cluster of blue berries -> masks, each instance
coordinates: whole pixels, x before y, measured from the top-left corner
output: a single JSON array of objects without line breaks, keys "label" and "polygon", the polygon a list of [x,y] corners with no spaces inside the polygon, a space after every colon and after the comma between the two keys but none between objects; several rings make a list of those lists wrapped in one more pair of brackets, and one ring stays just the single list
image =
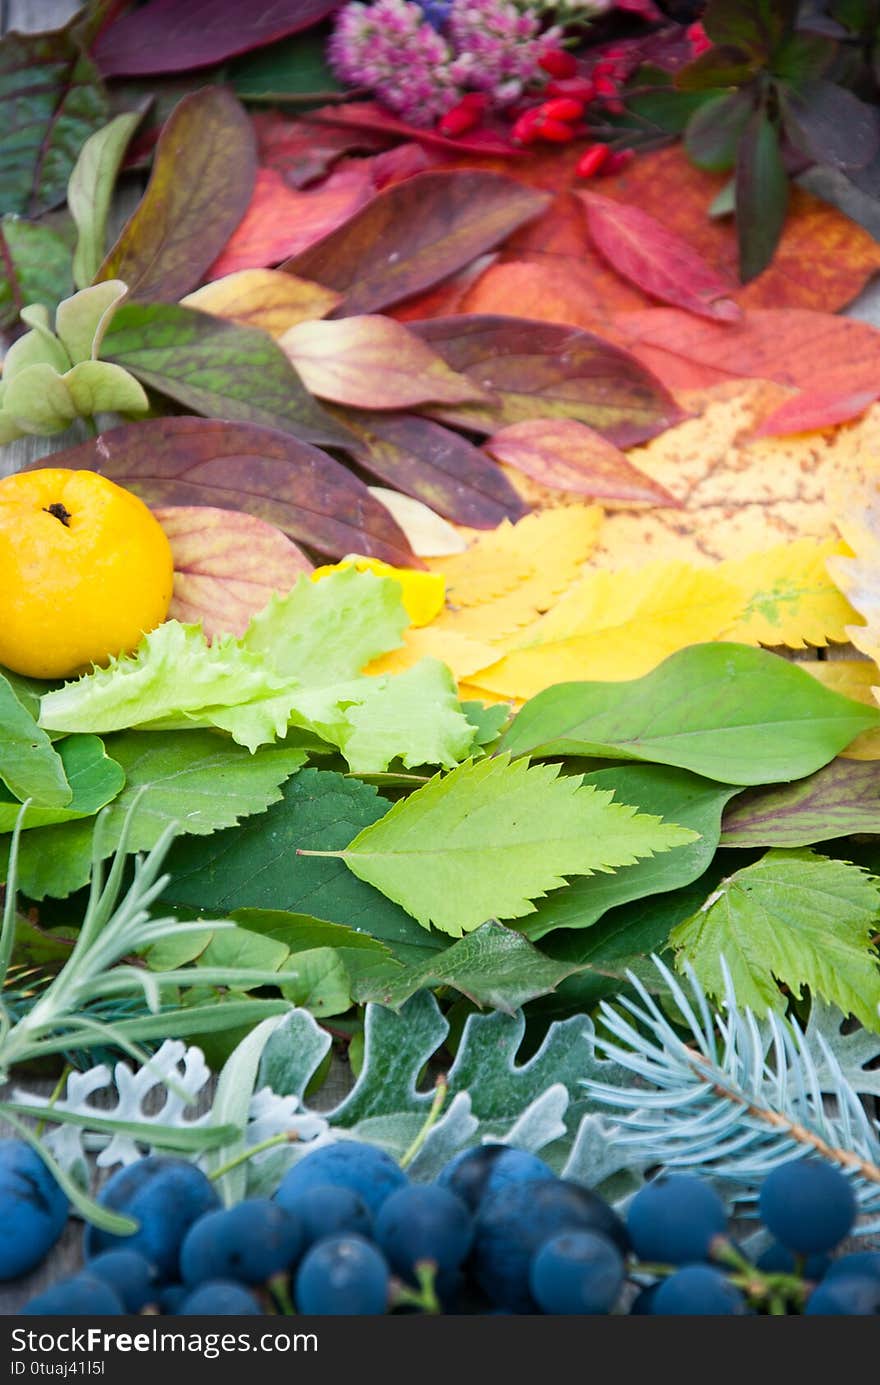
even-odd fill
[{"label": "cluster of blue berries", "polygon": [[[557,1176],[539,1157],[502,1145],[486,1145],[457,1155],[431,1184],[414,1183],[384,1151],[360,1142],[344,1140],[312,1150],[288,1171],[273,1198],[253,1198],[223,1209],[211,1182],[195,1165],[170,1157],[149,1156],[113,1174],[99,1195],[104,1207],[130,1215],[140,1227],[125,1239],[90,1225],[85,1232],[85,1268],[29,1301],[25,1313],[104,1315],[150,1311],[179,1315],[249,1315],[269,1312],[314,1315],[377,1315],[392,1311],[577,1314],[732,1315],[751,1313],[880,1314],[880,1250],[830,1256],[854,1226],[857,1208],[849,1179],[826,1162],[806,1157],[778,1166],[764,1181],[759,1198],[760,1219],[775,1240],[756,1262],[749,1261],[730,1236],[725,1207],[711,1185],[688,1175],[663,1176],[636,1193],[623,1218],[595,1193]],[[15,1278],[39,1263],[60,1235],[68,1214],[66,1199],[30,1147],[13,1140],[0,1144],[0,1277]]]}]

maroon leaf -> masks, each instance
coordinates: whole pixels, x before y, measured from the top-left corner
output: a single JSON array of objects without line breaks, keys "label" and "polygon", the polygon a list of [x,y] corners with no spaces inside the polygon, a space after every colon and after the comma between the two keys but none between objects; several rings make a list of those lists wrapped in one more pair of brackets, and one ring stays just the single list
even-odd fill
[{"label": "maroon leaf", "polygon": [[258,144],[260,165],[278,172],[291,187],[302,188],[324,175],[336,160],[346,154],[358,151],[372,152],[387,149],[390,139],[366,130],[338,128],[315,122],[307,117],[288,118],[277,111],[255,113],[252,118]]},{"label": "maroon leaf", "polygon": [[206,87],[180,100],[166,124],[158,143],[153,170],[146,192],[99,271],[97,280],[120,278],[128,285],[132,299],[174,302],[197,285],[213,260],[221,252],[249,206],[256,173],[256,143],[250,122],[241,104],[221,87]]},{"label": "maroon leaf", "polygon": [[241,0],[151,0],[145,5],[123,16],[100,33],[93,54],[103,75],[116,77],[172,72],[208,66],[283,38],[319,22],[339,7],[339,0],[252,0],[244,5]]},{"label": "maroon leaf", "polygon": [[398,118],[379,105],[371,102],[352,103],[326,106],[310,112],[310,118],[328,125],[360,130],[410,139],[459,154],[465,153],[512,157],[520,156],[525,152],[523,148],[513,144],[507,134],[491,128],[480,127],[454,139],[443,136],[432,129],[414,125]]},{"label": "maroon leaf", "polygon": [[361,466],[396,489],[419,500],[452,522],[480,529],[494,528],[505,519],[516,521],[529,510],[498,466],[463,437],[426,418],[404,413],[377,413],[346,408],[335,411],[361,443],[359,449],[348,448]]},{"label": "maroon leaf", "polygon": [[548,206],[548,198],[503,175],[479,172],[431,172],[422,173],[386,189],[335,231],[284,264],[283,269],[343,293],[344,299],[334,316],[373,313],[438,283],[501,241]]},{"label": "maroon leaf", "polygon": [[728,297],[738,287],[708,264],[698,252],[654,218],[638,207],[592,193],[580,193],[590,235],[598,251],[617,273],[653,297],[701,316],[724,321],[735,321],[741,317],[741,309]]},{"label": "maroon leaf", "polygon": [[421,567],[401,529],[384,506],[375,500],[364,483],[323,451],[277,430],[254,425],[187,417],[153,419],[113,429],[82,445],[56,455],[58,467],[98,471],[137,494],[151,506],[207,506],[242,511],[274,525],[294,539],[334,559],[356,552],[398,565]]},{"label": "maroon leaf", "polygon": [[499,407],[477,405],[431,411],[432,415],[478,432],[493,433],[500,427],[535,418],[572,418],[591,427],[618,446],[626,448],[656,435],[682,419],[682,412],[660,382],[630,354],[579,328],[513,317],[477,314],[408,323],[409,328],[417,333],[457,371],[468,375],[482,388],[499,396]]}]

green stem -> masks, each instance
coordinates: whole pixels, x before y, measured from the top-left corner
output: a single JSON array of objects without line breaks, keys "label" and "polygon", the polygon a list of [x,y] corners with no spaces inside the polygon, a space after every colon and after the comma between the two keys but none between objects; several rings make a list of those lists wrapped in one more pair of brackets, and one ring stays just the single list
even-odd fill
[{"label": "green stem", "polygon": [[296,1312],[290,1290],[290,1276],[286,1273],[281,1273],[274,1276],[269,1280],[268,1287],[281,1315],[288,1316],[295,1316]]},{"label": "green stem", "polygon": [[445,1074],[437,1077],[435,1094],[425,1121],[412,1143],[401,1158],[400,1163],[401,1168],[406,1169],[414,1160],[422,1148],[431,1130],[439,1117],[448,1094],[448,1082]]},{"label": "green stem", "polygon": [[442,1308],[436,1293],[435,1282],[437,1267],[433,1261],[424,1261],[418,1263],[414,1268],[419,1289],[414,1290],[399,1281],[395,1281],[392,1290],[392,1307],[414,1307],[429,1315],[438,1315],[442,1313]]},{"label": "green stem", "polygon": [[[72,1071],[71,1065],[66,1064],[50,1096],[48,1103],[47,1111],[52,1109],[63,1093],[68,1077]],[[36,1136],[39,1137],[44,1133],[47,1118],[45,1117],[40,1119],[35,1129]]]},{"label": "green stem", "polygon": [[292,1134],[282,1133],[265,1140],[245,1150],[208,1174],[210,1181],[217,1181],[226,1174],[265,1150],[295,1141],[298,1137]]}]

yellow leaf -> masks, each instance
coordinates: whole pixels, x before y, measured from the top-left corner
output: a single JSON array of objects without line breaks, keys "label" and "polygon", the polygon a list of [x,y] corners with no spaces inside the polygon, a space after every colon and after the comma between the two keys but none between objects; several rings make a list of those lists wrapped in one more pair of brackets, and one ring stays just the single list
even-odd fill
[{"label": "yellow leaf", "polygon": [[742,608],[743,599],[736,587],[712,572],[679,563],[660,564],[641,570],[593,571],[574,585],[549,613],[507,643],[509,652],[498,663],[474,675],[470,682],[484,690],[518,698],[527,698],[555,683],[573,680],[625,680],[643,675],[673,652],[691,644],[714,639],[733,622]]},{"label": "yellow leaf", "polygon": [[873,660],[875,665],[880,664],[880,493],[875,484],[850,489],[848,493],[841,487],[835,491],[834,498],[838,507],[837,526],[846,542],[850,556],[838,556],[828,559],[828,572],[864,623],[849,625],[847,634],[854,646]]},{"label": "yellow leaf", "polygon": [[356,555],[348,555],[341,562],[316,568],[311,576],[313,581],[319,580],[331,573],[346,567],[355,566],[358,571],[367,571],[396,580],[402,588],[403,604],[414,626],[423,626],[431,622],[443,607],[445,596],[445,583],[442,577],[433,573],[394,567],[377,559]]},{"label": "yellow leaf", "polygon": [[[878,671],[874,664],[866,659],[849,659],[845,660],[809,661],[799,665],[827,687],[843,695],[870,706],[876,705],[875,686],[878,681]],[[880,730],[870,730],[859,735],[841,754],[843,758],[858,760],[880,760]]]},{"label": "yellow leaf", "polygon": [[442,628],[435,623],[420,629],[410,628],[405,632],[403,645],[370,664],[365,671],[370,674],[400,673],[428,655],[439,659],[449,667],[457,681],[465,680],[498,657],[492,646],[471,639],[455,631]]},{"label": "yellow leaf", "polygon": [[606,567],[641,566],[650,561],[675,560],[707,564],[726,559],[739,559],[786,541],[809,537],[823,541],[836,535],[830,489],[837,480],[851,486],[861,475],[874,473],[880,444],[880,408],[874,407],[853,425],[826,432],[780,438],[754,438],[757,425],[786,394],[779,386],[760,381],[727,383],[680,399],[695,415],[627,455],[630,462],[682,502],[683,508],[619,511],[607,517],[594,560]]},{"label": "yellow leaf", "polygon": [[253,268],[231,273],[204,286],[180,300],[183,305],[248,326],[258,327],[277,338],[297,324],[323,317],[341,302],[341,295],[320,285],[277,270]]},{"label": "yellow leaf", "polygon": [[857,618],[853,609],[831,580],[826,565],[828,558],[847,551],[845,545],[833,539],[822,541],[805,538],[739,559],[723,562],[715,568],[716,574],[731,583],[743,594],[744,608],[738,620],[722,634],[722,638],[745,643],[803,649],[809,645],[823,647],[830,641],[846,643],[849,637],[845,628]]}]

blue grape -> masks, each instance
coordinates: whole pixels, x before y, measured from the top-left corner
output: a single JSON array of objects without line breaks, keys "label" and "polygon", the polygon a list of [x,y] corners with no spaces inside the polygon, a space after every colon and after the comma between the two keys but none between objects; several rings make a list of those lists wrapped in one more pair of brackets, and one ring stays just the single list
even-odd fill
[{"label": "blue grape", "polygon": [[152,1265],[137,1251],[126,1249],[105,1251],[88,1262],[88,1276],[100,1279],[111,1287],[122,1301],[126,1311],[130,1313],[137,1313],[146,1305],[156,1301],[157,1293],[155,1286],[156,1275]]},{"label": "blue grape", "polygon": [[831,1280],[840,1277],[874,1278],[880,1281],[880,1250],[848,1253],[831,1262],[825,1274],[825,1280]]},{"label": "blue grape", "polygon": [[533,1154],[502,1144],[486,1144],[460,1153],[444,1166],[435,1180],[439,1186],[447,1188],[460,1197],[474,1212],[485,1195],[511,1183],[555,1179],[556,1175],[546,1163]]},{"label": "blue grape", "polygon": [[0,1280],[10,1280],[27,1273],[39,1265],[57,1241],[66,1223],[68,1214],[68,1200],[40,1157],[26,1142],[15,1139],[0,1140]]},{"label": "blue grape", "polygon": [[843,1315],[864,1316],[880,1314],[880,1278],[841,1274],[820,1284],[811,1295],[806,1306],[806,1315]]},{"label": "blue grape", "polygon": [[389,1272],[387,1264],[380,1252],[371,1243],[356,1235],[338,1235],[318,1242],[307,1252],[300,1265],[295,1279],[295,1297],[299,1312],[308,1315],[381,1315],[387,1311],[389,1292]]},{"label": "blue grape", "polygon": [[460,1268],[468,1253],[473,1240],[473,1221],[467,1205],[449,1189],[430,1184],[412,1184],[393,1193],[382,1205],[375,1223],[375,1239],[392,1267],[400,1276],[413,1280],[418,1263],[431,1261],[442,1274]]},{"label": "blue grape", "polygon": [[543,1243],[560,1232],[582,1230],[598,1232],[607,1236],[624,1255],[629,1247],[626,1230],[620,1219],[602,1199],[587,1189],[567,1181],[553,1180],[509,1184],[484,1197],[477,1212],[472,1265],[477,1282],[495,1306],[521,1313],[535,1312],[535,1305],[528,1283],[531,1259]]},{"label": "blue grape", "polygon": [[27,1315],[62,1316],[95,1316],[120,1315],[125,1312],[123,1302],[102,1279],[95,1278],[84,1272],[68,1279],[60,1281],[30,1300],[21,1311]]},{"label": "blue grape", "polygon": [[530,1286],[533,1297],[543,1312],[549,1314],[604,1314],[609,1312],[618,1298],[625,1279],[624,1261],[617,1247],[604,1235],[588,1231],[562,1233],[545,1242],[532,1260],[530,1271]]},{"label": "blue grape", "polygon": [[190,1286],[213,1280],[226,1280],[255,1285],[264,1283],[274,1274],[291,1268],[302,1252],[304,1236],[300,1219],[285,1207],[267,1198],[254,1198],[243,1201],[232,1207],[207,1213],[189,1228],[180,1251],[181,1278]]},{"label": "blue grape", "polygon": [[822,1253],[833,1249],[851,1230],[857,1214],[857,1203],[850,1181],[833,1166],[817,1159],[800,1158],[777,1166],[764,1180],[759,1197],[759,1212],[764,1223],[779,1242],[798,1254]]},{"label": "blue grape", "polygon": [[746,1303],[738,1288],[731,1283],[725,1275],[713,1267],[696,1264],[683,1267],[657,1286],[651,1302],[651,1315],[667,1316],[672,1315],[742,1315],[746,1313]]},{"label": "blue grape", "polygon": [[130,1236],[118,1236],[90,1225],[86,1228],[85,1253],[89,1260],[104,1250],[123,1247],[136,1250],[155,1266],[159,1278],[166,1281],[178,1278],[179,1250],[189,1227],[201,1216],[220,1205],[212,1185],[203,1172],[194,1165],[182,1159],[160,1156],[148,1156],[115,1172],[100,1192],[98,1200],[101,1205],[131,1216],[140,1223],[139,1230]]},{"label": "blue grape", "polygon": [[316,1187],[328,1185],[347,1188],[357,1194],[374,1217],[387,1196],[408,1182],[406,1174],[389,1155],[377,1147],[358,1141],[342,1140],[323,1146],[309,1153],[289,1169],[274,1197],[284,1206],[290,1205],[304,1193],[309,1193]]},{"label": "blue grape", "polygon": [[299,1219],[303,1229],[305,1250],[316,1241],[331,1235],[350,1232],[369,1239],[372,1234],[372,1218],[362,1199],[348,1188],[326,1185],[316,1187],[297,1196],[288,1194],[282,1205]]},{"label": "blue grape", "polygon": [[182,1304],[193,1292],[189,1287],[179,1283],[167,1285],[160,1289],[158,1297],[158,1303],[162,1313],[166,1315],[173,1315],[177,1314]]},{"label": "blue grape", "polygon": [[645,1185],[634,1197],[627,1212],[627,1228],[633,1248],[641,1260],[680,1265],[708,1258],[712,1241],[726,1232],[727,1218],[723,1202],[709,1185],[692,1176],[672,1174]]},{"label": "blue grape", "polygon": [[203,1282],[190,1293],[177,1307],[176,1312],[179,1316],[258,1315],[264,1313],[255,1296],[238,1283],[219,1280]]},{"label": "blue grape", "polygon": [[806,1257],[801,1267],[794,1253],[778,1242],[774,1242],[760,1255],[756,1262],[756,1267],[764,1273],[799,1274],[811,1281],[818,1281],[824,1277],[832,1262],[826,1254],[818,1254]]}]

